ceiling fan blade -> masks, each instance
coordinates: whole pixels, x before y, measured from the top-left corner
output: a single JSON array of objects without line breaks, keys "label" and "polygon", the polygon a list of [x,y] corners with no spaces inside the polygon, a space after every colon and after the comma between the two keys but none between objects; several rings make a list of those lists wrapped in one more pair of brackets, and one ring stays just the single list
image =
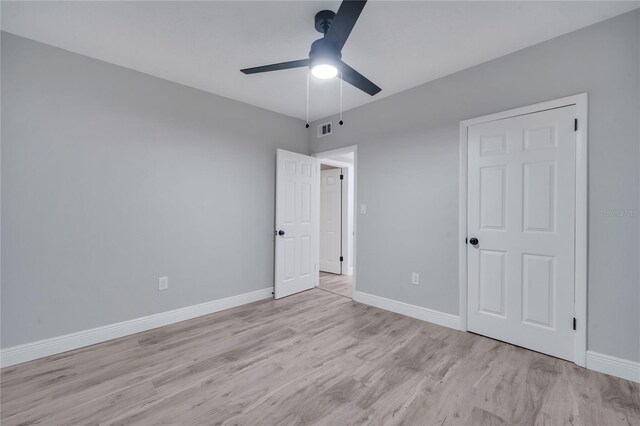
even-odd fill
[{"label": "ceiling fan blade", "polygon": [[372,96],[376,94],[381,91],[381,88],[369,80],[357,71],[345,63],[341,61],[341,76],[342,80],[350,84],[359,89]]},{"label": "ceiling fan blade", "polygon": [[324,38],[327,41],[339,51],[341,51],[367,1],[368,0],[344,0],[341,4],[331,25]]},{"label": "ceiling fan blade", "polygon": [[262,66],[255,67],[251,68],[241,69],[241,72],[248,74],[260,73],[280,70],[296,68],[309,66],[309,59],[303,59],[299,60],[279,63]]}]

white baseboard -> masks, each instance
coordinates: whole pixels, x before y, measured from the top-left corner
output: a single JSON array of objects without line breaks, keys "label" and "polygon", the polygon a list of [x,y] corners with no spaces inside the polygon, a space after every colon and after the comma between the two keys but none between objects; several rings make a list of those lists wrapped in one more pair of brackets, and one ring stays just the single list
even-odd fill
[{"label": "white baseboard", "polygon": [[[461,322],[459,316],[445,313],[365,293],[354,290],[353,297],[354,301],[415,318],[457,330],[461,330]],[[628,380],[640,383],[640,363],[619,358],[612,356],[591,351],[587,351],[586,356],[586,368],[592,370]]]},{"label": "white baseboard", "polygon": [[460,317],[455,315],[450,314],[389,299],[357,291],[354,291],[353,296],[354,301],[397,313],[453,329],[460,330],[461,326]]},{"label": "white baseboard", "polygon": [[190,319],[272,297],[272,287],[230,297],[216,300],[161,313],[65,335],[7,348],[0,351],[0,366],[5,367],[95,344]]},{"label": "white baseboard", "polygon": [[[228,309],[272,297],[272,287],[230,297],[109,325],[25,344],[7,348],[0,351],[0,366],[5,367],[60,353],[171,324]],[[457,330],[461,328],[460,316],[445,313],[361,292],[355,290],[352,300],[365,304]],[[628,380],[640,383],[640,363],[592,351],[586,351],[586,368]]]},{"label": "white baseboard", "polygon": [[640,383],[640,363],[592,351],[587,351],[586,356],[586,368],[628,380]]}]

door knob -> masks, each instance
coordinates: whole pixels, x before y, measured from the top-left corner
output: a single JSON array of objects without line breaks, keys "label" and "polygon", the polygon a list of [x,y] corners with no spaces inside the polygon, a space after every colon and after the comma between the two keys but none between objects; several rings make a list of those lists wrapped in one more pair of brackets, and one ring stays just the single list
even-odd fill
[{"label": "door knob", "polygon": [[279,230],[278,233],[279,236],[284,236],[285,234],[286,233],[282,230]]},{"label": "door knob", "polygon": [[476,245],[480,242],[479,241],[478,239],[474,237],[475,238],[471,238],[469,241],[470,244],[475,246]]}]

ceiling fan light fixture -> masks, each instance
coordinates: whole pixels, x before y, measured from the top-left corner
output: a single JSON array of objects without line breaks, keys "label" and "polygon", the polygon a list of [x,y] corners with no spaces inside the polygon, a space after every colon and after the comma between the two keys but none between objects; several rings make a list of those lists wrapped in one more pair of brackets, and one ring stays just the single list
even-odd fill
[{"label": "ceiling fan light fixture", "polygon": [[324,79],[328,79],[336,77],[338,73],[338,69],[334,66],[330,64],[319,64],[312,67],[311,71],[313,75],[317,78]]},{"label": "ceiling fan light fixture", "polygon": [[321,10],[315,16],[314,21],[316,30],[322,34],[322,38],[313,41],[307,58],[261,66],[241,69],[244,74],[252,74],[298,68],[307,67],[312,73],[307,72],[307,86],[311,74],[316,78],[327,79],[337,77],[343,81],[372,96],[376,95],[382,89],[357,71],[342,61],[342,49],[368,0],[342,0],[337,13],[330,10]]}]

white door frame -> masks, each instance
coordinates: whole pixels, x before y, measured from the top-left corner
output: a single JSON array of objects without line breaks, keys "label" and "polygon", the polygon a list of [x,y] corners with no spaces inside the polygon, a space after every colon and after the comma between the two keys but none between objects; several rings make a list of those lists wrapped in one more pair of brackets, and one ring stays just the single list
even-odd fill
[{"label": "white door frame", "polygon": [[[347,147],[311,154],[312,157],[317,157],[320,163],[342,167],[353,167],[354,208],[353,215],[353,257],[352,261],[353,265],[352,284],[352,298],[356,291],[357,266],[356,264],[357,242],[357,199],[357,145],[352,145]],[[338,157],[345,154],[350,154],[352,152],[354,156],[353,165],[331,160],[329,158],[334,157]],[[346,256],[345,259],[349,260]],[[348,262],[346,262],[348,268]]]},{"label": "white door frame", "polygon": [[576,135],[576,187],[575,210],[575,254],[574,313],[577,323],[574,342],[575,350],[575,364],[585,367],[586,363],[587,337],[587,229],[588,193],[587,144],[588,140],[588,97],[587,92],[571,96],[461,121],[460,126],[459,192],[459,282],[460,302],[459,306],[460,326],[462,331],[467,331],[467,295],[468,288],[467,265],[467,245],[465,241],[467,237],[468,157],[468,126],[567,106],[575,105],[578,124]]}]

